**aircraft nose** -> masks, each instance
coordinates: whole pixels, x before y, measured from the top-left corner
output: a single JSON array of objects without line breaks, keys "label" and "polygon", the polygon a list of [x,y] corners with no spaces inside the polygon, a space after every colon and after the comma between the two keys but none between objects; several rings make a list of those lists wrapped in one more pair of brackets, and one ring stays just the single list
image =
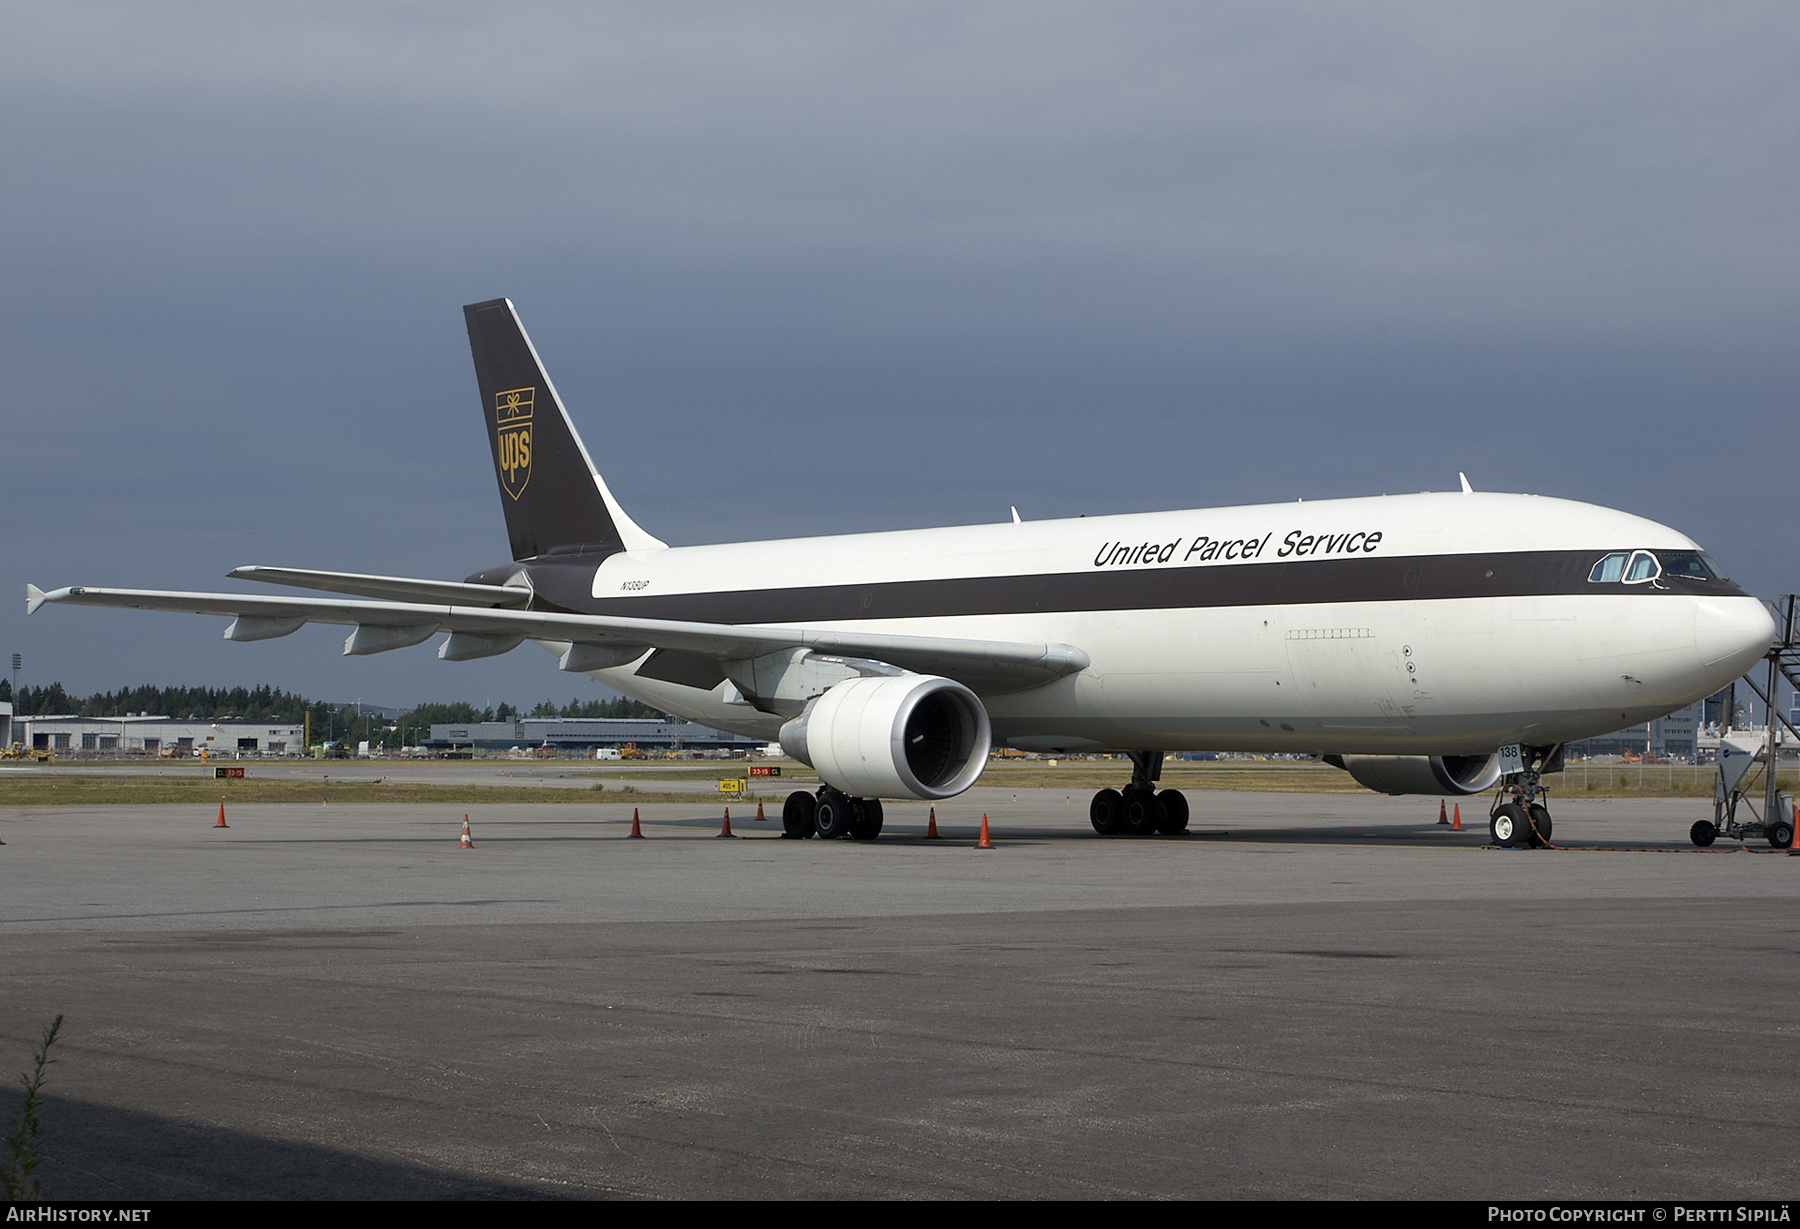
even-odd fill
[{"label": "aircraft nose", "polygon": [[1776,630],[1773,619],[1760,601],[1749,597],[1700,599],[1695,614],[1696,647],[1706,667],[1730,668],[1734,678],[1764,656],[1774,639]]}]

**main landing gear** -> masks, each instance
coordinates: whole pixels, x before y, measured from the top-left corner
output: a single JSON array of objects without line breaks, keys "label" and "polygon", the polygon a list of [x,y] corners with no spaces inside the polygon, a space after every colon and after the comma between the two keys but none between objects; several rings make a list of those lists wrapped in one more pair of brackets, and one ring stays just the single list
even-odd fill
[{"label": "main landing gear", "polygon": [[1169,836],[1186,832],[1189,824],[1189,808],[1184,795],[1175,790],[1156,790],[1155,783],[1160,777],[1164,754],[1161,750],[1129,753],[1133,766],[1132,780],[1123,790],[1105,789],[1095,794],[1090,805],[1090,819],[1095,831],[1104,836],[1120,835],[1144,836],[1159,832]]},{"label": "main landing gear", "polygon": [[826,785],[814,794],[799,790],[787,796],[783,808],[783,836],[787,839],[805,839],[816,835],[826,840],[847,836],[857,840],[874,840],[879,834],[883,824],[882,803],[877,799],[854,798]]}]

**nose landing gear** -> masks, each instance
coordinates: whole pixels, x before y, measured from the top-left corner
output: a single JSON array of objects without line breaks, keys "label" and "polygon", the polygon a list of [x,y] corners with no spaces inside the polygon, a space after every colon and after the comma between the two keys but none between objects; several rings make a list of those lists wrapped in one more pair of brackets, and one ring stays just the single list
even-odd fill
[{"label": "nose landing gear", "polygon": [[1552,819],[1541,799],[1547,794],[1541,785],[1542,769],[1555,766],[1560,771],[1560,746],[1543,749],[1541,754],[1532,754],[1532,749],[1523,748],[1525,767],[1512,775],[1496,795],[1490,814],[1490,836],[1494,844],[1503,848],[1543,848],[1551,846]]},{"label": "nose landing gear", "polygon": [[1103,789],[1095,794],[1090,804],[1090,820],[1096,832],[1104,836],[1121,835],[1142,836],[1158,833],[1177,835],[1188,830],[1189,808],[1184,795],[1174,790],[1156,790],[1155,782],[1159,779],[1164,756],[1163,751],[1130,752],[1133,769],[1132,781],[1123,790]]},{"label": "nose landing gear", "polygon": [[1495,806],[1490,816],[1490,835],[1494,844],[1506,848],[1535,848],[1548,846],[1551,838],[1552,822],[1548,811],[1536,801],[1526,804],[1510,801]]}]

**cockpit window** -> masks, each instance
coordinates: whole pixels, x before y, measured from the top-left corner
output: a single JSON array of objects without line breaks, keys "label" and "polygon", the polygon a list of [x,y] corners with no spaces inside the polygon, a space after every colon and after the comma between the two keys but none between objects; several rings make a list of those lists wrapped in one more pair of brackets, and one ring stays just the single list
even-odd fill
[{"label": "cockpit window", "polygon": [[1638,550],[1610,552],[1595,563],[1589,575],[1589,583],[1643,583],[1667,576],[1684,580],[1717,581],[1723,579],[1714,562],[1701,551],[1656,551]]},{"label": "cockpit window", "polygon": [[1640,583],[1656,579],[1660,574],[1661,570],[1656,557],[1648,551],[1636,551],[1632,555],[1626,568],[1624,579],[1625,583]]},{"label": "cockpit window", "polygon": [[1657,552],[1664,575],[1690,580],[1720,580],[1719,573],[1708,557],[1698,552]]},{"label": "cockpit window", "polygon": [[1617,552],[1606,555],[1595,564],[1590,574],[1590,583],[1615,583],[1621,581],[1628,556],[1628,552]]}]

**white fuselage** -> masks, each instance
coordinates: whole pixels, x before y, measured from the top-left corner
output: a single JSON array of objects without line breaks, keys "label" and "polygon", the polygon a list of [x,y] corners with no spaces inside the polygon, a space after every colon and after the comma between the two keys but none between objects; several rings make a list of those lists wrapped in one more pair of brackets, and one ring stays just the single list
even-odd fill
[{"label": "white fuselage", "polygon": [[[1684,534],[1643,518],[1583,503],[1522,495],[1454,492],[809,538],[617,553],[593,575],[592,599],[611,613],[666,613],[687,600],[738,598],[750,615],[733,621],[940,637],[1068,644],[1088,654],[1090,667],[1041,688],[984,696],[996,742],[1026,749],[1248,750],[1390,754],[1484,754],[1507,742],[1546,744],[1602,733],[1670,712],[1719,689],[1765,653],[1774,627],[1761,603],[1730,584],[1612,586],[1587,582],[1586,568],[1612,550],[1698,551]],[[745,708],[727,683],[708,690],[638,676],[641,662],[592,674],[618,691],[707,724],[773,738],[783,718]]]}]

